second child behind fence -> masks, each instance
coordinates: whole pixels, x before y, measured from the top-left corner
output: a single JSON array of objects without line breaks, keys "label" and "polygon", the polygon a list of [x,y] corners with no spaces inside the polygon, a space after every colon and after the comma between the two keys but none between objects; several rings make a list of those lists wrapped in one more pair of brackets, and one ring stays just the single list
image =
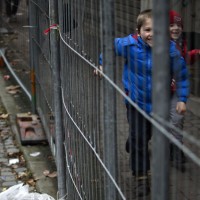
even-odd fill
[{"label": "second child behind fence", "polygon": [[[174,10],[170,10],[169,15],[170,27],[169,25],[170,39],[176,43],[176,46],[185,60],[187,64],[191,65],[195,63],[196,61],[200,60],[200,49],[196,49],[190,50],[188,52],[187,43],[185,37],[183,33],[183,22],[182,18],[180,14]],[[176,92],[176,82],[177,81],[173,80],[171,90],[172,90],[171,109],[170,113],[171,119],[171,121],[173,125],[181,130],[183,129],[184,115],[176,112],[176,103],[177,99]],[[186,159],[183,153],[179,148],[172,144],[171,143],[170,148],[171,152],[170,153],[171,159],[176,168],[180,169],[183,171],[185,167],[184,164]],[[180,143],[183,143],[183,136],[180,134],[176,132],[178,131],[171,130],[171,132],[176,138],[176,139],[180,141]]]},{"label": "second child behind fence", "polygon": [[[114,47],[116,55],[124,58],[123,80],[122,80],[125,92],[131,99],[134,102],[147,113],[150,114],[152,110],[152,66],[153,68],[152,61],[153,33],[153,29],[152,10],[148,9],[141,12],[137,19],[137,35],[131,34],[122,38],[116,38],[114,42]],[[150,169],[150,159],[148,149],[148,143],[151,137],[151,124],[130,104],[126,101],[127,115],[129,126],[129,138],[128,140],[130,156],[130,165],[133,176],[137,179],[136,183],[136,192],[138,196],[142,196],[147,195],[150,191],[149,182],[147,174]],[[188,73],[185,61],[181,56],[179,51],[176,49],[176,45],[174,42],[170,42],[170,49],[169,53],[171,66],[170,65],[171,77],[175,77],[177,84],[177,111],[183,114],[186,110],[186,103],[189,92],[189,86]],[[100,69],[103,65],[102,57],[100,57]],[[99,71],[94,71],[97,76]]]}]

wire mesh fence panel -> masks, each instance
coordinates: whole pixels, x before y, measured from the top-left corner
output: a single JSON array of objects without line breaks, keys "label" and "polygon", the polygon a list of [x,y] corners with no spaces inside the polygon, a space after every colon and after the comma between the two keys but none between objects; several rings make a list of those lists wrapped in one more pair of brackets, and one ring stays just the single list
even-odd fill
[{"label": "wire mesh fence panel", "polygon": [[[166,3],[166,7],[154,0],[153,13],[149,10],[140,14],[142,1],[136,1],[107,0],[103,1],[91,0],[62,0],[58,2],[58,23],[49,31],[56,31],[56,36],[59,40],[59,59],[60,64],[59,74],[61,83],[57,88],[61,90],[63,137],[63,141],[55,147],[56,131],[54,126],[55,114],[54,106],[55,92],[53,76],[56,70],[52,64],[52,41],[49,35],[44,35],[43,31],[51,26],[49,15],[52,9],[47,1],[30,1],[33,17],[32,22],[38,24],[33,33],[32,44],[36,77],[36,105],[46,129],[52,149],[56,152],[60,147],[64,147],[65,155],[62,159],[66,161],[66,199],[154,199],[161,197],[160,199],[198,199],[199,140],[198,136],[199,130],[199,118],[195,114],[194,105],[189,98],[189,106],[192,112],[188,110],[185,115],[185,120],[177,112],[184,112],[185,104],[188,94],[188,76],[185,61],[181,58],[179,50],[174,42],[169,42],[170,29],[173,29],[172,25],[178,23],[179,31],[186,26],[189,32],[194,31],[198,32],[196,27],[192,30],[185,25],[187,21],[187,9],[200,5],[195,0],[190,3],[174,1]],[[183,19],[177,13],[173,13],[168,24],[168,9],[174,9],[184,15]],[[198,88],[198,80],[191,79],[193,94],[197,94],[194,88]],[[173,77],[176,81],[171,84],[176,85],[176,91],[170,86]],[[197,76],[195,66],[192,66],[193,76]],[[154,26],[156,32],[153,31],[152,20],[158,21]],[[178,31],[172,30],[172,34],[178,35]],[[174,129],[173,124],[181,130]],[[187,37],[191,39],[188,32]],[[178,101],[182,103],[177,106]],[[153,42],[153,32],[155,37]]]},{"label": "wire mesh fence panel", "polygon": [[53,83],[54,83],[52,75],[51,56],[50,38],[50,34],[44,34],[45,30],[50,27],[49,14],[49,1],[41,1],[37,0],[35,1],[29,1],[29,11],[30,15],[29,17],[30,23],[31,29],[30,27],[31,61],[32,69],[35,82],[32,89],[33,102],[40,116],[44,126],[45,131],[47,135],[49,143],[50,143],[53,154],[55,155],[55,141],[54,112]]},{"label": "wire mesh fence panel", "polygon": [[[41,118],[54,155],[64,148],[64,154],[57,161],[57,168],[62,171],[58,176],[66,175],[66,198],[71,199],[193,199],[199,199],[200,194],[198,188],[199,178],[199,108],[198,104],[199,88],[199,19],[198,10],[200,6],[199,1],[168,1],[165,6],[154,1],[152,13],[137,18],[145,2],[136,0],[131,1],[113,0],[106,1],[88,0],[62,0],[58,2],[58,9],[52,7],[54,1],[29,0],[31,1],[20,1],[17,16],[7,17],[5,9],[1,13],[2,24],[13,29],[17,26],[19,31],[1,36],[8,38],[7,42],[13,44],[13,49],[9,49],[6,56],[16,72],[23,79],[23,83],[31,93],[30,73],[35,76],[36,83],[32,83],[32,99]],[[60,121],[56,118],[57,110],[54,102],[58,94],[54,90],[59,90],[62,94],[58,97],[62,108]],[[188,109],[184,116],[176,113],[184,110],[184,103],[187,97],[188,79],[190,80],[190,97],[187,103]],[[58,24],[51,24],[54,8],[59,18]],[[63,142],[58,140],[58,124],[61,124]],[[66,162],[66,170],[60,167],[62,159]],[[56,66],[52,57],[57,53],[58,62]],[[6,0],[0,4],[2,10],[7,4]],[[58,44],[53,39],[51,30],[55,33]],[[185,61],[190,73],[190,78],[186,72]],[[156,21],[153,32],[151,19]],[[60,78],[61,84],[57,84],[56,77]],[[174,12],[169,12],[169,25],[167,22],[169,9]],[[29,54],[30,58],[31,69],[28,64]],[[168,51],[168,47],[170,60],[168,67]],[[170,39],[174,41],[167,46]],[[59,76],[55,76],[55,72],[59,72]],[[151,37],[154,32],[154,42]],[[59,46],[56,53],[55,46]],[[104,68],[102,72],[99,64]],[[158,64],[158,70],[154,70]],[[177,106],[178,101],[182,103]],[[171,82],[172,78],[176,80]]]}]

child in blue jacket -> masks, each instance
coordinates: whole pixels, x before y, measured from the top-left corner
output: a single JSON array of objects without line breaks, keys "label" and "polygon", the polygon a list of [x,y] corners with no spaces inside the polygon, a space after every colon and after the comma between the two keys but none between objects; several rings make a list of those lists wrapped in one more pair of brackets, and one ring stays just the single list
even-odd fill
[{"label": "child in blue jacket", "polygon": [[[126,37],[120,38],[116,38],[114,44],[116,56],[122,56],[125,60],[123,74],[123,83],[124,89],[128,96],[140,107],[149,114],[151,113],[152,109],[152,51],[153,41],[152,10],[145,10],[138,15],[137,22],[137,27],[138,35],[129,35]],[[127,112],[127,116],[129,124],[129,146],[132,174],[137,177],[142,177],[143,183],[139,189],[139,196],[146,194],[149,192],[148,184],[144,184],[144,177],[147,177],[147,173],[150,169],[150,162],[148,150],[148,143],[151,137],[151,125],[133,106],[126,102]],[[177,103],[177,111],[183,114],[186,110],[186,103],[189,92],[189,84],[187,67],[184,60],[181,56],[179,51],[176,49],[176,45],[174,42],[170,42],[170,46],[171,76],[176,78],[178,102]],[[102,68],[102,59],[100,59],[100,68]]]}]

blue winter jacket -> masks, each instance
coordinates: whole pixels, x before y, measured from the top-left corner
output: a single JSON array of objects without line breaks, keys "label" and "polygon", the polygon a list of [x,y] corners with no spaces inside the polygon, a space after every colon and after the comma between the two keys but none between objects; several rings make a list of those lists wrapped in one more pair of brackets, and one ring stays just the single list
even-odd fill
[{"label": "blue winter jacket", "polygon": [[[141,38],[134,35],[130,35],[123,38],[115,38],[115,51],[116,55],[124,57],[125,60],[123,72],[123,77],[122,79],[124,87],[126,93],[128,93],[131,99],[136,103],[144,110],[149,114],[152,110],[152,50],[150,46],[144,42]],[[189,94],[189,87],[188,72],[185,61],[181,56],[179,51],[176,49],[176,45],[174,42],[170,42],[170,51],[171,73],[171,77],[175,78],[177,86],[177,91],[178,100],[182,102],[186,102]],[[100,58],[100,65],[102,65],[102,58]]]}]

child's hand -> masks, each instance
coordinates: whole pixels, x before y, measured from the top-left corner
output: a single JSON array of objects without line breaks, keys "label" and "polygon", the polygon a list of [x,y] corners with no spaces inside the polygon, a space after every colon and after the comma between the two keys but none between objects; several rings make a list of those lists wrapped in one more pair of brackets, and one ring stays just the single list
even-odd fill
[{"label": "child's hand", "polygon": [[96,68],[93,73],[94,73],[95,76],[99,76],[101,79],[102,77],[103,68],[100,64],[99,69],[100,70],[99,72]]},{"label": "child's hand", "polygon": [[186,111],[186,104],[183,102],[177,102],[176,109],[176,111],[180,114],[184,114]]}]

